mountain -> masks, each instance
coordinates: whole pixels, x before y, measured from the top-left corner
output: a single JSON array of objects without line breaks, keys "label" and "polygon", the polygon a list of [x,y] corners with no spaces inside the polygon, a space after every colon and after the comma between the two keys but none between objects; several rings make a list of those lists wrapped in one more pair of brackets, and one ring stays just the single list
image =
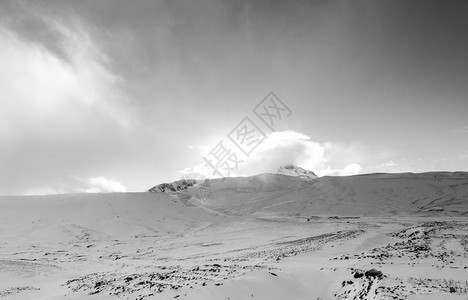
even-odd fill
[{"label": "mountain", "polygon": [[[204,178],[200,178],[199,180],[188,178],[184,178],[170,183],[162,183],[154,186],[148,190],[148,192],[157,193],[161,193],[172,194],[185,191],[192,187],[197,186],[206,186],[209,180]],[[318,177],[311,171],[306,170],[300,167],[293,165],[286,165],[279,168],[276,174],[288,176],[297,177],[306,180],[312,180]]]},{"label": "mountain", "polygon": [[290,176],[298,177],[306,180],[310,180],[315,179],[318,177],[314,172],[306,170],[300,167],[290,164],[292,165],[287,165],[283,166],[278,169],[277,174],[283,175]]},{"label": "mountain", "polygon": [[[238,177],[215,179],[209,181],[210,195],[205,199],[200,199],[198,187],[190,187],[178,198],[183,204],[187,204],[186,194],[190,194],[190,206],[199,206],[226,214],[259,216],[264,217],[275,216],[305,218],[313,216],[344,216],[411,215],[415,214],[430,215],[468,215],[468,172],[432,172],[431,173],[369,174],[350,176],[328,176],[307,180],[300,176],[295,176],[280,174],[265,174],[249,177]],[[282,170],[301,170],[297,167],[288,169],[283,167]]]},{"label": "mountain", "polygon": [[153,187],[148,190],[149,192],[158,193],[174,193],[176,192],[185,190],[195,185],[198,182],[194,179],[180,179],[182,180],[175,181],[171,183],[162,183],[157,185]]},{"label": "mountain", "polygon": [[466,299],[466,240],[468,228],[468,172],[433,172],[429,173],[376,174],[336,177],[327,176],[308,180],[300,177],[281,174],[262,174],[254,176],[191,181],[187,179],[159,185],[149,190],[156,192],[27,196],[0,196],[0,298],[15,299],[176,299],[249,299],[264,300],[293,299],[414,299]]}]

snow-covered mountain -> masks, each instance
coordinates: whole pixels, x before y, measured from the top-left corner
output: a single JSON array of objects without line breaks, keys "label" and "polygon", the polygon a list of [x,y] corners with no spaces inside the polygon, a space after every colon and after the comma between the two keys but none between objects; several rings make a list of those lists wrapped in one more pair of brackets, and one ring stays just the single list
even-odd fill
[{"label": "snow-covered mountain", "polygon": [[162,183],[157,185],[153,187],[148,190],[149,192],[158,193],[172,193],[185,190],[193,186],[197,183],[197,180],[191,179],[180,179],[182,180],[175,181],[171,183]]},{"label": "snow-covered mountain", "polygon": [[344,216],[375,215],[407,215],[415,214],[468,215],[468,172],[432,172],[430,173],[368,174],[349,176],[330,176],[320,177],[314,180],[307,180],[297,177],[272,174],[263,174],[251,177],[215,179],[211,181],[211,197],[204,202],[204,207],[230,214],[251,214],[259,216],[338,215]]},{"label": "snow-covered mountain", "polygon": [[297,166],[293,165],[287,165],[280,167],[276,173],[282,175],[298,177],[303,179],[310,180],[317,178],[318,176],[313,172]]},{"label": "snow-covered mountain", "polygon": [[[255,292],[255,299],[350,299],[356,295],[362,295],[362,299],[382,299],[381,295],[389,295],[396,299],[403,299],[420,291],[425,293],[411,299],[427,299],[427,287],[432,285],[433,299],[459,299],[466,277],[462,270],[466,265],[466,240],[468,208],[468,172],[432,172],[431,173],[367,174],[352,176],[325,176],[310,180],[283,174],[264,174],[248,177],[233,177],[207,180],[187,179],[159,185],[151,189],[154,193],[71,194],[36,196],[0,196],[0,294],[12,299],[130,299],[139,298],[166,299],[184,295],[189,299],[250,299]],[[440,277],[439,258],[450,264],[442,275],[453,280],[455,292],[450,291]],[[384,278],[367,275],[373,266],[379,267],[373,274],[385,273]],[[414,279],[415,274],[424,274],[423,281]],[[24,286],[24,282],[33,282],[34,286]],[[385,287],[382,294],[375,292]]]},{"label": "snow-covered mountain", "polygon": [[[188,186],[183,193],[171,191],[165,193],[176,195],[181,203],[196,206],[201,205],[205,208],[229,214],[266,216],[270,215],[283,216],[336,215],[348,216],[353,215],[398,215],[419,214],[468,215],[468,172],[436,172],[415,174],[411,173],[391,174],[367,174],[352,176],[328,176],[316,178],[313,173],[298,167],[291,167],[287,166],[280,168],[278,174],[264,174],[248,177],[238,177],[215,179],[209,180],[209,197],[199,196],[200,192],[196,186]],[[190,204],[185,198],[190,194]],[[151,191],[160,191],[159,187]],[[176,185],[170,184],[177,191]]]},{"label": "snow-covered mountain", "polygon": [[159,184],[149,189],[148,192],[155,193],[161,193],[165,194],[170,195],[177,198],[179,202],[187,206],[198,206],[202,205],[204,200],[208,198],[211,194],[210,180],[205,178],[204,179],[200,178],[199,180],[186,178],[170,183],[165,183]]},{"label": "snow-covered mountain", "polygon": [[[195,186],[200,185],[205,185],[210,179],[202,179],[198,180],[186,178],[169,183],[162,183],[154,186],[147,191],[157,193],[164,193],[171,194],[187,190]],[[293,177],[297,177],[304,180],[311,180],[319,177],[313,172],[292,164],[290,165],[281,166],[275,174],[289,176]]]}]

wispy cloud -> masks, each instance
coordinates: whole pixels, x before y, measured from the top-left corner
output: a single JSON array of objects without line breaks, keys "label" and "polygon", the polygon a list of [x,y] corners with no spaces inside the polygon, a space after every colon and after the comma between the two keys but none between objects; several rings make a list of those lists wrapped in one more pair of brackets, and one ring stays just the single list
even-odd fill
[{"label": "wispy cloud", "polygon": [[188,145],[187,147],[191,150],[197,150],[202,152],[206,152],[210,150],[208,146],[204,145]]},{"label": "wispy cloud", "polygon": [[468,125],[464,126],[463,126],[459,128],[452,129],[451,132],[452,134],[461,135],[468,134]]},{"label": "wispy cloud", "polygon": [[77,191],[82,191],[88,193],[98,193],[121,192],[127,192],[127,188],[115,179],[108,179],[104,177],[100,176],[102,177],[92,177],[82,181],[88,185],[89,186],[84,189],[79,190]]},{"label": "wispy cloud", "polygon": [[405,158],[395,158],[395,159],[382,162],[370,166],[365,169],[365,173],[383,172],[387,173],[396,173],[417,172],[421,172],[428,171],[427,169],[421,168],[421,165],[425,163],[421,159],[417,158],[411,158],[413,159]]},{"label": "wispy cloud", "polygon": [[329,165],[327,168],[318,170],[317,174],[321,176],[346,176],[360,174],[363,169],[359,164],[353,163],[348,165],[342,169],[332,169]]},{"label": "wispy cloud", "polygon": [[[0,194],[21,191],[27,193],[31,186],[47,186],[52,182],[57,182],[72,173],[79,174],[83,172],[84,162],[99,160],[104,163],[110,159],[114,153],[109,150],[121,142],[122,137],[120,133],[132,130],[137,122],[128,103],[128,98],[120,87],[120,78],[107,67],[106,56],[86,25],[71,18],[67,24],[44,15],[41,24],[54,33],[57,42],[54,47],[60,50],[61,56],[40,43],[25,39],[23,35],[6,26],[0,27],[0,55],[2,59],[2,68],[0,68],[0,87],[2,91],[0,115],[0,140],[2,141],[0,179],[10,184],[0,186]],[[60,187],[52,190],[61,192]]]}]

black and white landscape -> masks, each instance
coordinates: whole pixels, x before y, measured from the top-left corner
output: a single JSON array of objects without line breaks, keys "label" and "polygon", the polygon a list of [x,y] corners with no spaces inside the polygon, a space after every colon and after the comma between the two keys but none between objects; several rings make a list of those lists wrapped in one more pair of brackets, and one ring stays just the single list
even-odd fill
[{"label": "black and white landscape", "polygon": [[0,300],[150,300],[154,299],[233,300],[468,300],[468,0],[103,0],[0,0]]}]

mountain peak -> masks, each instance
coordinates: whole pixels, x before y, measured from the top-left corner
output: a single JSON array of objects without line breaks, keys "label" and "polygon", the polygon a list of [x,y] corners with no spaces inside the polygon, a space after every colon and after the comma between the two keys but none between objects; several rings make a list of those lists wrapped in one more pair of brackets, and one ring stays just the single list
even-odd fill
[{"label": "mountain peak", "polygon": [[300,167],[292,164],[291,164],[280,167],[277,172],[277,173],[282,175],[298,177],[303,179],[310,180],[317,178],[317,175],[313,172]]}]

